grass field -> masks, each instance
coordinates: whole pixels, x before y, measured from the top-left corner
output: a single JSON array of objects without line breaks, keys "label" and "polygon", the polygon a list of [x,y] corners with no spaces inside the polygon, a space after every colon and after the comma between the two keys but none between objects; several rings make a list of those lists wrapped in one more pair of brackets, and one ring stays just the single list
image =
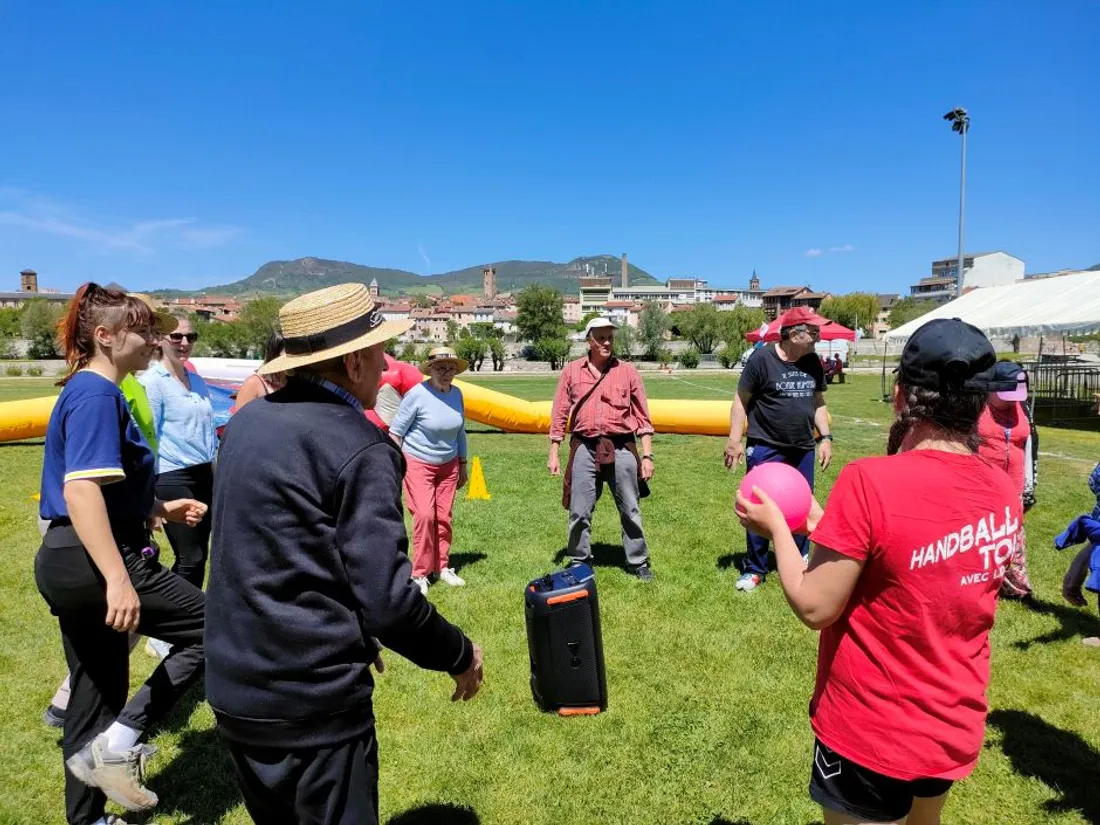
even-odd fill
[{"label": "grass field", "polygon": [[[456,511],[454,560],[469,584],[461,591],[434,587],[430,597],[485,648],[486,682],[482,695],[462,706],[449,703],[450,681],[390,655],[376,692],[381,757],[383,822],[512,825],[516,823],[699,823],[703,825],[807,825],[821,819],[806,793],[812,749],[806,710],[814,678],[816,636],[793,618],[774,579],[752,595],[734,592],[735,563],[745,540],[731,509],[734,480],[721,466],[722,439],[659,435],[655,440],[657,473],[643,510],[657,581],[645,586],[623,573],[616,513],[606,498],[598,507],[594,529],[610,698],[609,711],[597,717],[568,719],[538,713],[530,698],[522,596],[524,583],[558,565],[566,538],[559,483],[545,473],[545,438],[473,430],[469,444],[484,465],[492,502],[459,500]],[[1051,550],[1051,537],[1092,503],[1085,481],[1100,454],[1100,435],[1044,429],[1039,503],[1027,520],[1031,568],[1039,609],[1001,605],[993,635],[992,711],[984,754],[973,776],[955,786],[945,821],[971,824],[1100,822],[1100,652],[1081,647],[1079,637],[1100,632],[1095,610],[1072,609],[1059,598],[1059,582],[1071,556]],[[34,503],[41,463],[41,443],[0,446],[5,487],[0,504],[0,679],[5,699],[0,705],[0,823],[63,823],[62,774],[57,732],[41,726],[40,714],[65,671],[56,627],[34,585],[31,565],[37,546]],[[216,738],[211,713],[197,689],[150,739],[159,749],[148,780],[161,799],[156,823],[248,823],[230,768]],[[818,481],[822,501],[843,460],[882,451],[890,412],[878,399],[879,377],[856,376],[829,391],[838,465]],[[651,397],[729,398],[733,378],[721,376],[647,377]],[[496,378],[491,386],[529,399],[550,398],[554,378]],[[50,382],[0,381],[0,401],[42,394]],[[150,672],[153,663],[138,650],[131,659],[135,684]]]}]

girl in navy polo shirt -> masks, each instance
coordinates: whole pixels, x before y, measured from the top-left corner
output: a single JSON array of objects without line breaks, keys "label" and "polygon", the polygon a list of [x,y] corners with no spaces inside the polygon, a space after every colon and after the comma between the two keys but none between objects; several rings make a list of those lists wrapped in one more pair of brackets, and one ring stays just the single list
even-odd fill
[{"label": "girl in navy polo shirt", "polygon": [[[148,529],[151,518],[194,525],[204,517],[207,505],[188,499],[163,502],[154,497],[154,455],[135,424],[119,386],[125,376],[147,366],[155,344],[154,317],[147,303],[89,282],[78,290],[59,328],[71,370],[48,424],[42,476],[40,516],[50,523],[35,562],[36,584],[59,622],[71,679],[71,695],[64,726],[63,751],[66,769],[66,812],[69,825],[104,825],[121,821],[104,813],[106,797],[132,811],[155,806],[158,797],[143,786],[144,761],[153,749],[137,742],[146,728],[163,716],[201,672],[203,661],[204,596],[200,590],[158,564]],[[134,631],[171,642],[173,649],[128,704],[128,633]]]}]

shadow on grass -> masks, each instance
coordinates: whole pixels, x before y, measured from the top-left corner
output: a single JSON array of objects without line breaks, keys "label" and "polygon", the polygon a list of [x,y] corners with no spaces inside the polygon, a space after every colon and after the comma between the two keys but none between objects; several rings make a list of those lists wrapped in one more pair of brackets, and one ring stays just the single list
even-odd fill
[{"label": "shadow on grass", "polygon": [[197,824],[217,822],[242,801],[233,767],[227,751],[214,729],[182,731],[178,739],[179,755],[148,781],[149,785],[161,798],[163,808],[173,807],[187,817],[188,822]]},{"label": "shadow on grass", "polygon": [[719,557],[716,562],[716,568],[723,571],[732,569],[739,571],[743,570],[743,565],[747,555],[744,551],[735,553],[726,554]]},{"label": "shadow on grass", "polygon": [[1083,609],[1048,601],[1031,600],[1019,602],[1019,604],[1032,612],[1057,618],[1061,626],[1057,629],[1030,640],[1023,640],[1013,643],[1017,649],[1026,650],[1036,644],[1045,644],[1066,641],[1078,636],[1093,636],[1100,635],[1100,619]]},{"label": "shadow on grass", "polygon": [[[600,567],[626,569],[626,564],[624,551],[621,545],[613,545],[601,542],[591,544],[591,558],[590,565],[595,568]],[[554,562],[559,565],[567,564],[570,558],[567,547],[563,547],[555,555]]]},{"label": "shadow on grass", "polygon": [[[742,819],[731,821],[721,817],[715,817],[706,825],[755,825],[750,820]],[[809,825],[823,825],[823,823],[819,820],[806,824]]]},{"label": "shadow on grass", "polygon": [[4,442],[0,442],[0,448],[31,447],[40,447],[45,445],[44,440],[25,441]]},{"label": "shadow on grass", "polygon": [[457,572],[465,568],[473,565],[488,558],[487,554],[479,552],[462,552],[458,553],[454,553],[449,556],[450,566]]},{"label": "shadow on grass", "polygon": [[191,717],[195,710],[205,699],[205,682],[201,676],[196,681],[176,702],[166,717],[150,729],[149,734],[154,736],[161,732],[173,732],[182,730],[188,727]]},{"label": "shadow on grass", "polygon": [[409,810],[396,815],[387,820],[385,825],[479,825],[480,820],[476,813],[468,807],[449,804],[442,804],[430,803]]},{"label": "shadow on grass", "polygon": [[988,716],[988,724],[1001,731],[1003,738],[1001,749],[1011,762],[1014,770],[1021,775],[1037,779],[1049,787],[1059,798],[1045,803],[1044,807],[1053,812],[1077,811],[1087,822],[1100,822],[1100,785],[1096,781],[1097,768],[1100,763],[1100,754],[1078,735],[1053,726],[1032,713],[1018,710],[995,710]]}]

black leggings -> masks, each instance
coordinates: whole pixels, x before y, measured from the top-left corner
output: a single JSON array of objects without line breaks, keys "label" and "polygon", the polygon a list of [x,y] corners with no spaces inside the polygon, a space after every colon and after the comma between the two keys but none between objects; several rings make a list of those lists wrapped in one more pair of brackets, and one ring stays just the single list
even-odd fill
[{"label": "black leggings", "polygon": [[[171,570],[201,590],[204,581],[211,529],[211,518],[209,510],[200,524],[192,528],[183,524],[165,523],[164,529],[175,556]],[[213,473],[212,464],[206,463],[157,475],[155,492],[158,499],[167,501],[184,498],[195,499],[208,505],[212,502]]]},{"label": "black leggings", "polygon": [[[205,600],[203,592],[163,567],[156,559],[144,559],[139,552],[146,542],[137,529],[131,541],[115,536],[132,584],[138,595],[141,608],[138,633],[171,643],[171,653],[161,662],[131,700],[127,702],[129,679],[129,634],[117,632],[106,624],[106,596],[104,579],[71,527],[50,527],[34,562],[37,586],[59,622],[70,678],[71,693],[65,719],[62,749],[66,761],[116,720],[141,732],[164,717],[187,688],[201,675],[204,663],[203,639]],[[87,825],[103,816],[105,795],[79,781],[65,768],[67,821],[73,825]]]}]

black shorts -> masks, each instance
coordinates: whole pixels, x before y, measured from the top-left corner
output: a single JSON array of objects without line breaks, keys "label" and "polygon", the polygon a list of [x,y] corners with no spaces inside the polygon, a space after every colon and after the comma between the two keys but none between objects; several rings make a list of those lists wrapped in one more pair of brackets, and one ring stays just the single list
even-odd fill
[{"label": "black shorts", "polygon": [[874,772],[843,757],[819,741],[815,739],[814,762],[809,790],[812,799],[824,808],[843,812],[869,822],[894,822],[907,816],[911,810],[914,798],[932,798],[946,793],[952,787],[952,780],[937,779],[900,780]]}]

